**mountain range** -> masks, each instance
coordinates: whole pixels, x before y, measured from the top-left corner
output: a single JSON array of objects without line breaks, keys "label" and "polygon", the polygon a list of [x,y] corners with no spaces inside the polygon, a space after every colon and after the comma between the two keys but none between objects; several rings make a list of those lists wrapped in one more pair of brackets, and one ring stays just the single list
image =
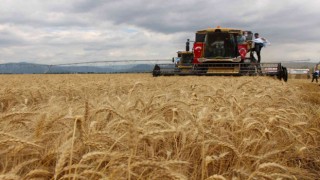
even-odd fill
[{"label": "mountain range", "polygon": [[101,66],[79,65],[52,65],[38,64],[28,63],[22,62],[24,63],[12,63],[0,64],[0,74],[59,74],[82,73],[144,73],[151,72],[154,66],[154,64],[140,64],[118,65]]}]

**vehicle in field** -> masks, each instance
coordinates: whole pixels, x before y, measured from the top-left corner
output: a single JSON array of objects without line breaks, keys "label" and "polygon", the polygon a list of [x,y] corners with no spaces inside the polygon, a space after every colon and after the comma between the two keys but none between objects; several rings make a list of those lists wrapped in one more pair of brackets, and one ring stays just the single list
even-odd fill
[{"label": "vehicle in field", "polygon": [[253,46],[254,48],[253,37],[253,33],[250,31],[245,31],[238,29],[218,27],[214,28],[209,28],[197,31],[195,34],[195,41],[193,41],[192,51],[189,51],[189,45],[191,41],[187,40],[186,45],[186,51],[177,51],[177,57],[178,61],[173,60],[174,64],[156,64],[153,70],[153,76],[170,75],[261,75],[276,76],[281,80],[287,81],[288,76],[287,69],[280,64],[282,63],[258,63],[254,55]]}]

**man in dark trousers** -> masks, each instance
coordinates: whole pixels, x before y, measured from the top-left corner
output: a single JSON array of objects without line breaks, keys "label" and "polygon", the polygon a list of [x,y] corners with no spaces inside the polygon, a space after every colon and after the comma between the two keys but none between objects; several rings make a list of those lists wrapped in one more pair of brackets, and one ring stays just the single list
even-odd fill
[{"label": "man in dark trousers", "polygon": [[265,38],[260,38],[258,33],[255,33],[254,36],[254,41],[253,39],[254,44],[254,48],[253,49],[257,54],[258,59],[258,63],[260,63],[261,59],[261,50],[263,46],[264,48],[264,44],[268,42],[267,41]]},{"label": "man in dark trousers", "polygon": [[318,83],[319,71],[320,70],[315,70],[312,77],[312,81],[311,81],[312,83],[315,79],[317,84]]}]

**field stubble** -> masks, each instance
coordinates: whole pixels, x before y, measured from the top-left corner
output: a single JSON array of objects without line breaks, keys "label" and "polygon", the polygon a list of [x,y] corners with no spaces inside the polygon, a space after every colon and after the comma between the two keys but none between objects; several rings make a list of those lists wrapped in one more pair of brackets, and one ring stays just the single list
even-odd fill
[{"label": "field stubble", "polygon": [[154,78],[148,74],[126,74],[124,75],[2,75],[0,82],[0,179],[183,179],[314,179],[320,176],[320,151],[319,147],[320,137],[319,121],[320,87],[305,80],[290,80],[286,83],[267,77],[160,77]]}]

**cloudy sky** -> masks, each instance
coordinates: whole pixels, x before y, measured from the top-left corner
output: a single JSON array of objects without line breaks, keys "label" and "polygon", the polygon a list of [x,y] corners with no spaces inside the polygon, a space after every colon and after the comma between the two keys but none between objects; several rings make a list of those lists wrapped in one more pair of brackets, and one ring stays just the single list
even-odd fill
[{"label": "cloudy sky", "polygon": [[186,38],[193,40],[195,31],[209,27],[214,27],[218,26],[238,28],[258,32],[270,41],[271,45],[262,50],[262,61],[269,62],[308,59],[316,62],[320,61],[320,0],[236,0],[121,0],[56,0],[52,1],[38,0],[0,0],[0,63],[17,62],[26,62],[46,64],[55,64],[114,60],[129,60],[168,59],[176,55],[176,51],[184,49]]}]

